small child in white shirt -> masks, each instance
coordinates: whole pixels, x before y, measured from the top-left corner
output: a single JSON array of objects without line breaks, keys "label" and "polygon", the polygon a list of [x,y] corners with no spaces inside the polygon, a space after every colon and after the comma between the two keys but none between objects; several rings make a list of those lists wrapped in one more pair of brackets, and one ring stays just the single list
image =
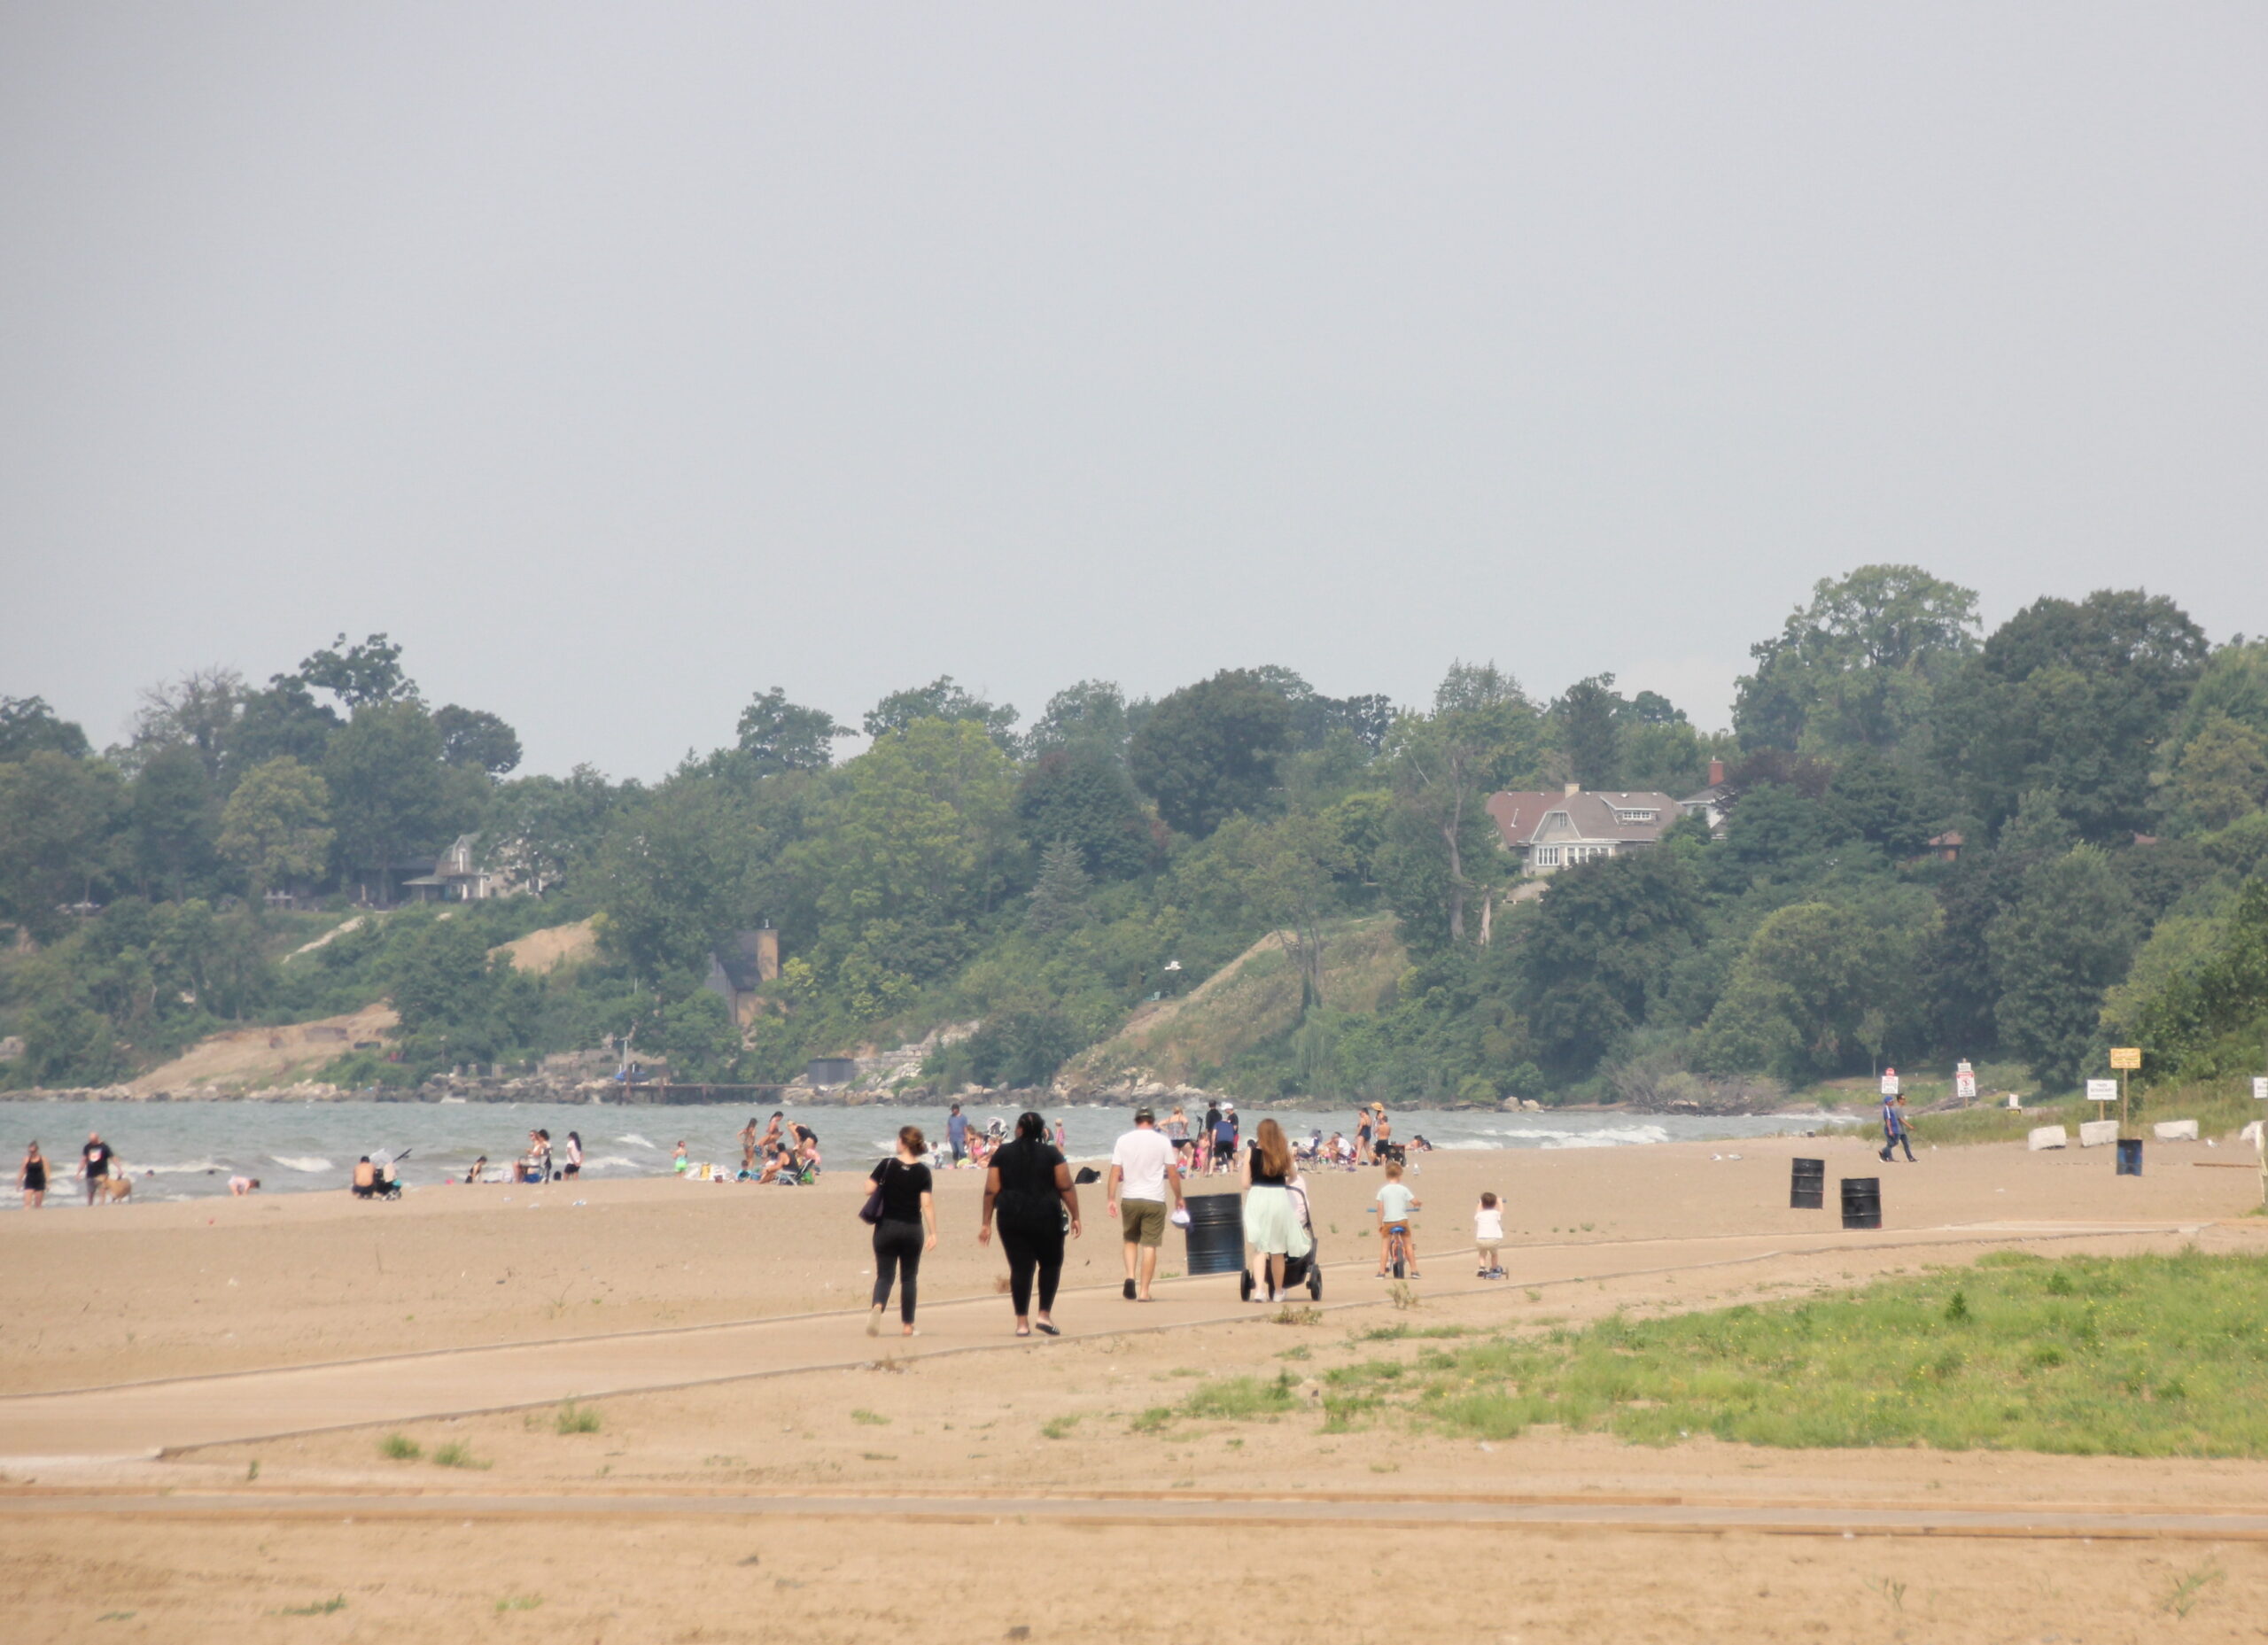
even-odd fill
[{"label": "small child in white shirt", "polygon": [[1503,1209],[1497,1195],[1493,1192],[1483,1192],[1473,1218],[1474,1232],[1480,1265],[1477,1274],[1479,1277],[1503,1278],[1504,1274],[1499,1261],[1501,1245],[1503,1240]]}]

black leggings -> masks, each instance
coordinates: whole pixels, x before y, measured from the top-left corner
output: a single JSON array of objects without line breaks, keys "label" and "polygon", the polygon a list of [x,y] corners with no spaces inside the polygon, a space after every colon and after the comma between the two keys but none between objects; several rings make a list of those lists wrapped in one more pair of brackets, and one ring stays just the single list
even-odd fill
[{"label": "black leggings", "polygon": [[1055,1298],[1064,1259],[1065,1234],[1059,1222],[1055,1227],[1025,1230],[1001,1223],[998,1231],[1010,1266],[1012,1300],[1017,1318],[1029,1315],[1035,1268],[1037,1271],[1039,1311],[1050,1314]]},{"label": "black leggings", "polygon": [[917,1277],[926,1237],[922,1222],[886,1220],[875,1224],[873,1240],[876,1268],[872,1305],[877,1308],[888,1305],[894,1280],[902,1267],[899,1299],[901,1323],[910,1326],[914,1321],[917,1296]]}]

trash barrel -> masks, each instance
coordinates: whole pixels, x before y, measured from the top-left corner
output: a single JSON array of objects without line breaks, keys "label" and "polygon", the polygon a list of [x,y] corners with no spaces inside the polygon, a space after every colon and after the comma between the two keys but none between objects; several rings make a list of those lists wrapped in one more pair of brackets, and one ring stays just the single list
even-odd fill
[{"label": "trash barrel", "polygon": [[1842,1222],[1845,1230],[1879,1229],[1882,1225],[1880,1178],[1845,1178],[1841,1181]]},{"label": "trash barrel", "polygon": [[1790,1205],[1791,1208],[1823,1208],[1825,1165],[1824,1160],[1798,1158],[1792,1160]]},{"label": "trash barrel", "polygon": [[2121,1138],[2116,1142],[2116,1175],[2140,1176],[2142,1173],[2143,1141],[2140,1138]]},{"label": "trash barrel", "polygon": [[1185,1230],[1188,1276],[1243,1272],[1245,1266],[1245,1242],[1243,1238],[1240,1196],[1233,1191],[1188,1196],[1184,1201],[1191,1219]]}]

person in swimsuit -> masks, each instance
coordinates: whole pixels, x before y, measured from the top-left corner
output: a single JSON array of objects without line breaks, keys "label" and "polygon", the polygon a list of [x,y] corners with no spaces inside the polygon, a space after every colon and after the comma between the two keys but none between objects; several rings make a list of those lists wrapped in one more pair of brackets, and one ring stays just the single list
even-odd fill
[{"label": "person in swimsuit", "polygon": [[260,1179],[237,1175],[230,1176],[228,1185],[231,1197],[246,1197],[261,1187]]},{"label": "person in swimsuit", "polygon": [[47,1184],[48,1167],[37,1142],[34,1141],[29,1145],[19,1172],[19,1183],[26,1210],[36,1210],[43,1207]]},{"label": "person in swimsuit", "polygon": [[567,1162],[561,1175],[565,1179],[579,1179],[583,1159],[583,1152],[579,1132],[571,1130],[566,1140]]}]

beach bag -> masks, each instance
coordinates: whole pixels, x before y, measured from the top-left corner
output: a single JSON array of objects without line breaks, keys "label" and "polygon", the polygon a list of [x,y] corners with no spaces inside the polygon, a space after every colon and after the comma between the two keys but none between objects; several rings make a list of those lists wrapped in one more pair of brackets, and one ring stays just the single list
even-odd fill
[{"label": "beach bag", "polygon": [[878,1224],[882,1219],[884,1206],[882,1183],[887,1180],[888,1170],[897,1163],[893,1159],[881,1162],[885,1173],[883,1179],[877,1180],[858,1213],[859,1221],[870,1225]]}]

